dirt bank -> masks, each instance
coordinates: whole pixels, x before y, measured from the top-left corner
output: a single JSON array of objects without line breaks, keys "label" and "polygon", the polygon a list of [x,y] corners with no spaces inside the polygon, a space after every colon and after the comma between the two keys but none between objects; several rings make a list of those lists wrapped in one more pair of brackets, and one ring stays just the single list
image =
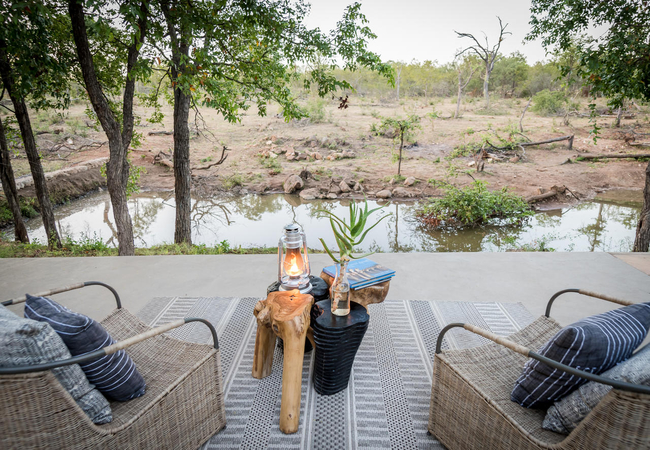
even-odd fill
[{"label": "dirt bank", "polygon": [[[478,162],[485,163],[484,170],[477,173],[474,156],[449,157],[455,149],[480,145],[480,137],[491,136],[492,142],[499,137],[507,139],[519,125],[519,117],[525,103],[511,99],[497,101],[489,115],[482,111],[479,102],[465,104],[461,119],[450,119],[455,103],[452,99],[437,100],[433,106],[419,101],[410,101],[403,104],[380,104],[354,97],[348,109],[338,110],[334,101],[325,108],[323,123],[313,123],[307,119],[285,122],[272,107],[268,117],[260,117],[251,109],[238,124],[228,124],[213,110],[202,110],[203,120],[191,139],[193,189],[199,195],[213,195],[226,191],[234,193],[282,193],[285,180],[292,175],[302,175],[304,198],[334,198],[365,195],[372,198],[378,195],[402,199],[413,199],[442,194],[431,180],[463,186],[472,182],[472,178],[485,180],[491,189],[507,188],[525,197],[547,191],[553,186],[567,186],[566,196],[550,200],[563,202],[593,198],[596,193],[616,188],[643,189],[647,162],[630,159],[602,159],[598,161],[580,161],[580,155],[591,154],[617,155],[640,153],[644,148],[628,144],[639,143],[629,139],[649,132],[648,111],[640,109],[623,121],[621,129],[609,128],[610,119],[600,119],[601,137],[595,146],[589,133],[592,127],[587,117],[571,117],[567,126],[560,117],[540,117],[529,111],[523,122],[525,137],[534,142],[566,135],[575,135],[573,148],[569,151],[566,141],[521,149],[506,154],[493,150]],[[41,124],[41,151],[45,160],[65,168],[109,156],[104,134],[83,128],[84,139],[76,138],[80,123],[87,123],[83,106],[76,106],[66,113],[77,120],[74,131]],[[173,170],[168,162],[173,146],[173,136],[156,132],[171,131],[171,110],[168,110],[164,125],[155,127],[142,125],[136,128],[143,135],[142,146],[131,151],[131,163],[146,170],[138,182],[142,188],[155,190],[174,189]],[[404,150],[401,172],[402,178],[397,179],[396,143],[390,138],[372,135],[371,128],[382,117],[403,116],[408,112],[422,116],[421,129],[415,134],[415,141]],[[66,172],[50,179],[50,188],[58,202],[106,184],[96,165],[89,170]],[[68,153],[52,152],[62,139],[85,144],[66,146]],[[24,162],[20,153],[14,164],[24,171]],[[26,187],[19,192],[24,196],[33,196],[32,188]],[[136,112],[146,119],[150,111],[139,107]],[[222,164],[214,165],[221,157],[224,145],[226,158]],[[439,118],[425,118],[434,110]],[[350,192],[340,185],[345,180]]]}]

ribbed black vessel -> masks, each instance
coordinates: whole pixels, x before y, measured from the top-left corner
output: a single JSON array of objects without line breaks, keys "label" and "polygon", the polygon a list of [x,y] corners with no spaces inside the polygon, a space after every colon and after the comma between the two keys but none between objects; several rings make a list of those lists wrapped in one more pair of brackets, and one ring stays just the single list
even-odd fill
[{"label": "ribbed black vessel", "polygon": [[350,313],[346,316],[336,316],[331,313],[331,304],[329,299],[315,303],[311,311],[311,325],[316,346],[315,363],[313,375],[315,391],[322,395],[330,395],[340,392],[347,387],[354,359],[369,324],[369,316],[366,310],[362,305],[352,302]]}]

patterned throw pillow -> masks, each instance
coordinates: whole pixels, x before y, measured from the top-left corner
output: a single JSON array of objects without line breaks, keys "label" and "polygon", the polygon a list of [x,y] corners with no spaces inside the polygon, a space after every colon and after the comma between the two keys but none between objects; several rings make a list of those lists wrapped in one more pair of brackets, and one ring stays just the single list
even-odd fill
[{"label": "patterned throw pillow", "polygon": [[[0,304],[0,367],[12,367],[32,365],[67,359],[72,356],[62,340],[48,324],[22,318],[14,314]],[[57,368],[52,370],[53,374],[61,384],[70,394],[76,402],[94,423],[99,424],[109,423],[112,419],[112,413],[108,402],[101,393],[90,384],[80,367],[76,364]]]},{"label": "patterned throw pillow", "polygon": [[[579,424],[604,397],[613,388],[607,385],[590,381],[571,394],[561,399],[549,408],[543,423],[543,428],[563,434],[568,434],[579,425]],[[627,360],[620,363],[601,375],[606,378],[642,385],[650,385],[650,345],[646,345],[644,348]]]},{"label": "patterned throw pillow", "polygon": [[[74,312],[47,298],[27,295],[25,310],[25,316],[32,319],[49,323],[55,331],[59,334],[73,356],[82,355],[108,346],[116,342],[99,323],[88,317]],[[137,370],[135,364],[125,351],[120,351],[80,365],[88,379],[92,383],[106,396],[118,401],[126,401],[144,395],[146,386],[145,381]]]},{"label": "patterned throw pillow", "polygon": [[[584,319],[562,329],[537,352],[542,355],[571,367],[595,374],[599,374],[628,358],[643,341],[650,327],[650,302],[628,306]],[[526,364],[511,394],[511,400],[525,407],[543,408],[562,398],[587,381],[581,378],[551,367],[531,358]]]}]

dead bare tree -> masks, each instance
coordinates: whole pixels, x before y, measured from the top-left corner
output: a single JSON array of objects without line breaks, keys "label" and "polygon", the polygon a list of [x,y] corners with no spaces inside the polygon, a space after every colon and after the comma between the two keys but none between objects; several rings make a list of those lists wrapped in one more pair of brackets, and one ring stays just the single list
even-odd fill
[{"label": "dead bare tree", "polygon": [[523,125],[523,119],[526,112],[532,101],[532,97],[531,97],[525,107],[520,117],[519,126],[520,132],[522,133],[524,132]]},{"label": "dead bare tree", "polygon": [[461,38],[471,38],[475,43],[475,45],[470,46],[455,55],[459,56],[467,52],[475,53],[483,62],[485,66],[484,87],[484,95],[486,103],[486,108],[489,108],[489,93],[488,91],[490,75],[494,67],[495,62],[499,59],[499,49],[505,35],[513,33],[505,31],[508,25],[508,24],[503,25],[502,20],[497,16],[500,26],[500,32],[497,44],[490,47],[487,36],[484,32],[485,41],[485,45],[483,45],[475,38],[473,34],[454,31]]},{"label": "dead bare tree", "polygon": [[406,64],[403,62],[399,61],[395,63],[394,62],[393,67],[395,71],[396,97],[396,99],[399,103],[400,97],[401,74],[401,73]]},{"label": "dead bare tree", "polygon": [[462,97],[463,92],[466,87],[472,78],[473,74],[479,67],[472,67],[469,65],[470,72],[464,82],[463,82],[462,78],[463,74],[467,69],[465,64],[455,63],[456,68],[458,76],[458,84],[457,103],[456,110],[454,115],[454,119],[459,118],[460,109],[460,105]]}]

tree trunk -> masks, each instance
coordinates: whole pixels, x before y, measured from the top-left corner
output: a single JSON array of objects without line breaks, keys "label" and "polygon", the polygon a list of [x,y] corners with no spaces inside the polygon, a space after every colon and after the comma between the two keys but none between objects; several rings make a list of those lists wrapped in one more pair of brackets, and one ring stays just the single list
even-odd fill
[{"label": "tree trunk", "polygon": [[191,181],[190,158],[189,128],[188,123],[190,100],[190,96],[184,93],[180,88],[176,88],[174,94],[174,153],[173,158],[175,182],[176,215],[175,228],[175,243],[184,243],[191,244]]},{"label": "tree trunk", "polygon": [[532,101],[532,97],[531,97],[528,102],[523,111],[520,118],[519,125],[520,132],[522,133],[524,132],[523,123],[523,119],[526,112]]},{"label": "tree trunk", "polygon": [[615,122],[613,127],[620,128],[621,119],[622,115],[623,109],[622,107],[619,107],[617,113]]},{"label": "tree trunk", "polygon": [[400,79],[401,69],[400,71],[397,75],[396,92],[396,96],[398,103],[400,99]]},{"label": "tree trunk", "polygon": [[20,128],[21,134],[33,179],[38,202],[48,242],[48,247],[51,249],[61,247],[61,242],[56,227],[52,204],[50,200],[44,173],[34,138],[27,108],[23,98],[15,91],[11,74],[11,69],[5,49],[0,41],[0,74],[3,83],[12,101],[14,108],[14,112]]},{"label": "tree trunk", "polygon": [[458,118],[459,116],[460,104],[461,104],[462,90],[461,71],[459,69],[458,74],[458,92],[456,110],[454,115],[454,119]]},{"label": "tree trunk", "polygon": [[[175,232],[174,239],[176,244],[183,243],[191,244],[191,177],[189,131],[188,120],[191,97],[187,86],[176,85],[174,91],[174,148],[173,161],[175,181],[175,193],[176,209]],[[176,27],[176,14],[167,2],[162,2],[161,4],[166,21],[171,43],[172,57],[171,75],[174,81],[186,70],[185,63],[188,59],[189,51],[189,31],[182,20],[179,28]]]},{"label": "tree trunk", "polygon": [[0,176],[3,189],[9,207],[12,213],[14,221],[15,240],[25,243],[29,243],[29,239],[20,210],[19,200],[15,183],[13,171],[11,164],[4,128],[0,119]]},{"label": "tree trunk", "polygon": [[646,174],[644,192],[644,202],[637,228],[634,245],[632,251],[637,252],[648,252],[650,245],[650,162],[646,168]]},{"label": "tree trunk", "polygon": [[402,175],[401,174],[402,151],[403,148],[404,136],[404,129],[400,130],[400,147],[399,152],[398,171],[398,176]]},{"label": "tree trunk", "polygon": [[132,224],[128,209],[126,189],[129,175],[129,167],[127,157],[127,149],[123,144],[120,126],[111,110],[97,78],[86,31],[84,12],[82,3],[75,0],[69,0],[68,4],[74,38],[78,56],[86,88],[94,110],[109,141],[110,158],[107,167],[107,184],[111,200],[118,238],[118,255],[123,256],[131,256],[135,255]]},{"label": "tree trunk", "polygon": [[488,67],[486,65],[486,70],[484,84],[484,96],[486,104],[486,109],[489,109],[490,104],[489,103],[489,93],[488,89],[489,85],[490,71]]}]

